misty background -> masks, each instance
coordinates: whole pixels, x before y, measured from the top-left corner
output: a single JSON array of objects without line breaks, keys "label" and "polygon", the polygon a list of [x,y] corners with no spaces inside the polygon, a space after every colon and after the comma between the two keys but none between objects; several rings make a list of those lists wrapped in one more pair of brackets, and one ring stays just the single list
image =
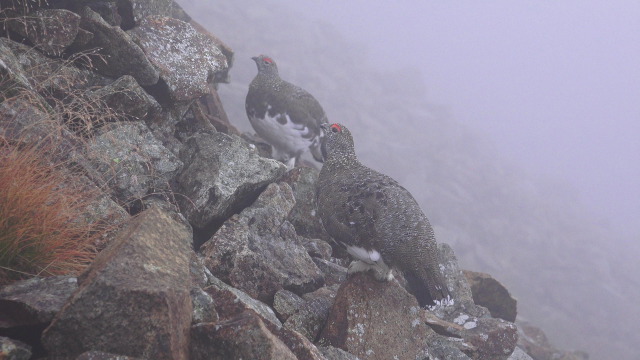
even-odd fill
[{"label": "misty background", "polygon": [[487,272],[505,284],[518,300],[518,317],[542,328],[556,347],[587,350],[593,359],[637,359],[640,283],[640,138],[640,1],[525,1],[457,2],[330,0],[299,1],[257,0],[178,0],[187,13],[236,51],[230,82],[218,88],[231,122],[243,131],[252,131],[243,107],[248,85],[258,71],[250,57],[265,53],[276,59],[282,78],[305,88],[321,102],[331,122],[342,122],[351,128],[361,162],[394,177],[413,193],[434,226],[438,240],[452,245],[463,268]]}]

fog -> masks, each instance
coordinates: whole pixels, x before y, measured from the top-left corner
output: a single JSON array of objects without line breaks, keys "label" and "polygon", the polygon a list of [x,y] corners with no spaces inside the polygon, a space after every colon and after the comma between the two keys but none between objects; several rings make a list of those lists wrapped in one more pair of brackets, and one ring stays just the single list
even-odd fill
[{"label": "fog", "polygon": [[302,15],[336,25],[345,35],[370,48],[370,60],[382,68],[407,67],[419,69],[429,91],[430,98],[451,108],[455,118],[473,128],[476,134],[487,138],[507,158],[534,173],[562,180],[574,187],[588,206],[612,224],[617,231],[639,238],[640,230],[640,55],[640,1],[490,1],[382,1],[373,6],[370,1],[323,0],[319,1],[291,1],[291,5]]},{"label": "fog", "polygon": [[249,57],[264,53],[275,57],[282,77],[304,87],[320,100],[331,121],[346,123],[353,132],[361,161],[396,178],[415,195],[434,225],[439,241],[450,243],[464,268],[488,272],[506,284],[519,301],[519,317],[541,327],[558,347],[587,350],[594,358],[633,358],[640,311],[635,303],[640,297],[638,256],[640,231],[640,1],[490,1],[372,1],[179,0],[186,11],[236,51],[230,83],[221,85],[219,91],[231,122],[243,130],[251,130],[244,111],[244,96],[256,69]]}]

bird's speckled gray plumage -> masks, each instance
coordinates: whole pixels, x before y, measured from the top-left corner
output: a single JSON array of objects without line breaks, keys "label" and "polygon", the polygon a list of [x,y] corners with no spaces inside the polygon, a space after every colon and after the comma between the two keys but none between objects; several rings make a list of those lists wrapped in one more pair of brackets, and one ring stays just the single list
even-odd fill
[{"label": "bird's speckled gray plumage", "polygon": [[257,63],[258,73],[250,84],[245,103],[247,115],[254,129],[259,135],[273,146],[276,152],[275,157],[292,167],[301,154],[308,149],[317,161],[322,161],[322,155],[320,149],[320,144],[323,133],[320,125],[327,122],[327,116],[318,101],[307,91],[280,78],[277,66],[273,59],[265,55],[251,58]]},{"label": "bird's speckled gray plumage", "polygon": [[450,294],[442,277],[437,259],[437,247],[433,230],[428,220],[411,194],[390,177],[369,168],[360,163],[355,154],[353,139],[349,130],[341,124],[325,125],[325,136],[322,146],[325,159],[317,184],[317,201],[319,215],[327,232],[338,242],[346,245],[377,251],[386,265],[403,271],[412,291],[422,306],[449,298]]}]

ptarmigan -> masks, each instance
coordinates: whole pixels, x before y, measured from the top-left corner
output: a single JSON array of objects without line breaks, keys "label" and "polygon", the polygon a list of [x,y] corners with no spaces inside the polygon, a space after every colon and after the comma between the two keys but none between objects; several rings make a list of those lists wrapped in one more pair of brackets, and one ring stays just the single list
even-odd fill
[{"label": "ptarmigan", "polygon": [[252,126],[259,136],[272,145],[275,151],[274,158],[283,161],[289,168],[293,168],[297,159],[309,148],[315,160],[322,162],[322,155],[320,149],[320,141],[324,134],[320,125],[327,122],[327,116],[318,101],[307,91],[280,78],[277,66],[273,59],[265,55],[251,58],[257,63],[258,73],[251,83],[246,97],[245,106],[248,117]]},{"label": "ptarmigan", "polygon": [[326,230],[337,242],[345,245],[349,254],[356,259],[349,267],[349,273],[372,269],[379,280],[392,280],[391,267],[403,271],[411,291],[416,297],[421,306],[452,302],[449,292],[439,268],[437,257],[437,246],[431,225],[412,195],[392,178],[369,168],[360,163],[355,154],[353,138],[349,130],[341,124],[323,125],[326,134],[322,146],[325,161],[320,172],[317,184],[317,203],[319,215]]}]

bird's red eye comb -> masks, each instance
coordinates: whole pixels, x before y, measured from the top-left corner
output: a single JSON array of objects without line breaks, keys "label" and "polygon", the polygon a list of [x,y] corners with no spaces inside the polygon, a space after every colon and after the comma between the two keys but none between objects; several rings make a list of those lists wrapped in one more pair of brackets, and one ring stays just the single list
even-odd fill
[{"label": "bird's red eye comb", "polygon": [[342,130],[341,126],[339,124],[335,124],[335,123],[330,126],[330,127],[333,132],[341,132]]}]

